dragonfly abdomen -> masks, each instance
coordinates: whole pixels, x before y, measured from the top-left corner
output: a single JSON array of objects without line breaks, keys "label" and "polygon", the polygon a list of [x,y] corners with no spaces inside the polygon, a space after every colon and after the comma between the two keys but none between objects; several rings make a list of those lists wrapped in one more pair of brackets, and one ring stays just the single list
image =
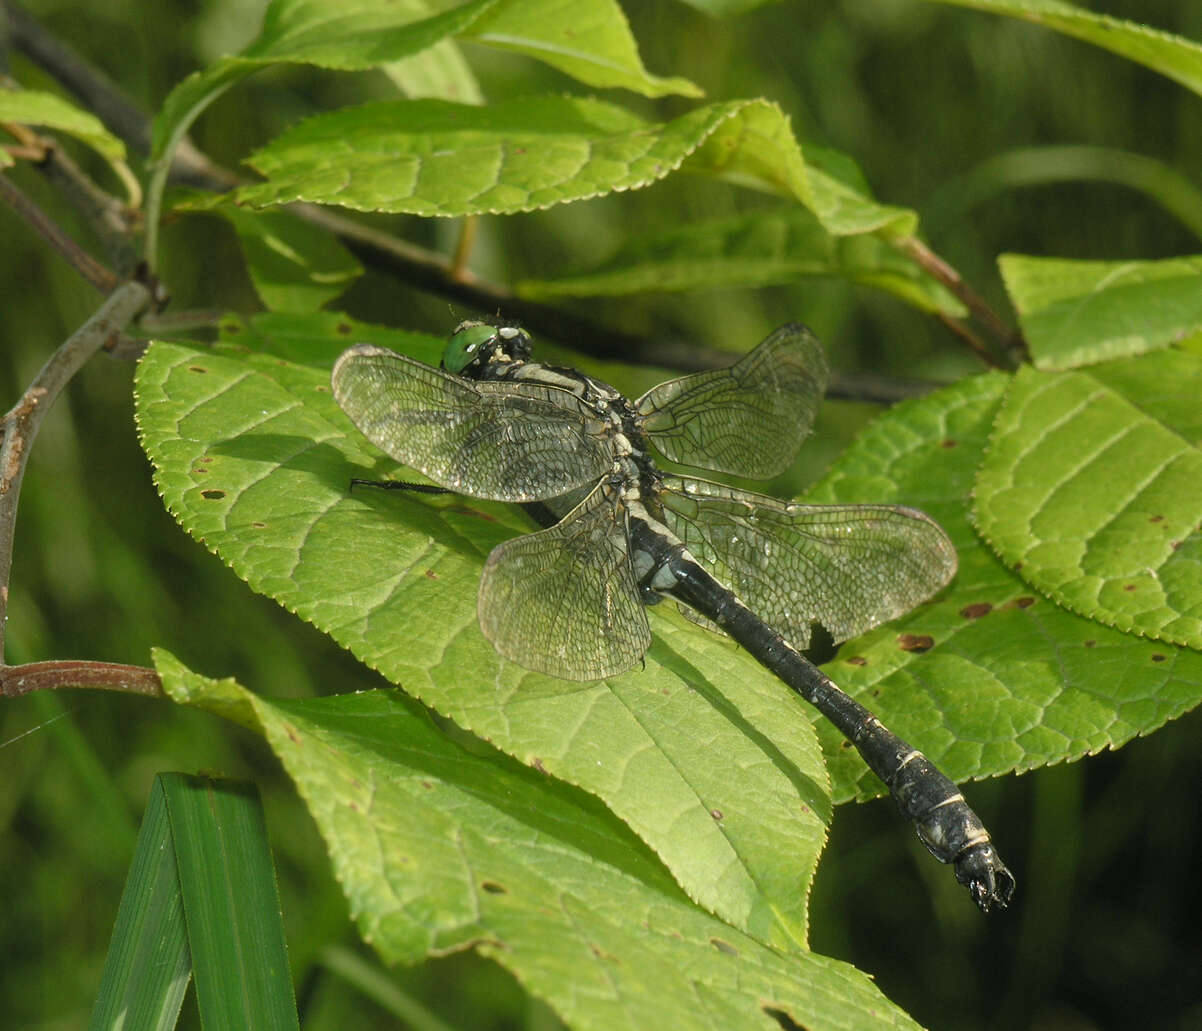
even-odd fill
[{"label": "dragonfly abdomen", "polygon": [[874,773],[886,784],[904,816],[914,824],[917,834],[929,851],[943,863],[953,863],[957,880],[968,887],[978,907],[985,912],[1007,906],[1016,882],[998,855],[980,818],[967,804],[957,786],[926,757],[888,729],[871,712],[844,692],[776,631],[742,603],[737,596],[701,567],[680,543],[668,544],[667,537],[642,520],[632,520],[631,544],[654,559],[656,586],[665,582],[664,573],[670,573],[674,585],[665,591],[717,624],[764,666],[830,720],[854,746]]}]

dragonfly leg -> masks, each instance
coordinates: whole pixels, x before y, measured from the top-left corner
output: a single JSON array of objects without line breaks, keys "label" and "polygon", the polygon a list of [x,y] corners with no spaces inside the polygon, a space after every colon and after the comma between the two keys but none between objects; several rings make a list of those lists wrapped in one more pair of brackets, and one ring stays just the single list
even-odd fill
[{"label": "dragonfly leg", "polygon": [[385,481],[379,481],[360,478],[352,478],[349,483],[349,490],[353,491],[356,486],[366,486],[380,489],[397,490],[403,490],[416,493],[437,494],[447,494],[455,492],[437,485],[395,480]]}]

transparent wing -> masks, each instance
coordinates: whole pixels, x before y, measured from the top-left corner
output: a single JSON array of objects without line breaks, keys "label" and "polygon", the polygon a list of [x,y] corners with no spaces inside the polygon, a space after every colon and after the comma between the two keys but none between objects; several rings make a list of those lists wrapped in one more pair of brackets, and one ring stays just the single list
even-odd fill
[{"label": "transparent wing", "polygon": [[419,471],[443,487],[475,497],[517,502],[540,500],[595,481],[612,468],[612,450],[604,425],[571,392],[533,383],[476,383],[444,372],[380,347],[361,343],[344,352],[333,367],[332,388],[338,404],[367,439],[397,461]]},{"label": "transparent wing", "polygon": [[478,613],[483,632],[502,655],[530,669],[571,680],[592,680],[623,672],[639,661],[651,643],[651,634],[628,554],[624,510],[613,488],[604,480],[556,526],[514,539],[495,547],[485,565],[478,594]]},{"label": "transparent wing", "polygon": [[760,479],[777,475],[788,467],[811,428],[826,385],[828,369],[822,345],[805,326],[793,323],[781,327],[731,368],[682,377],[654,387],[635,404],[657,449],[673,462]]},{"label": "transparent wing", "polygon": [[693,478],[665,476],[661,495],[666,525],[684,542],[696,559],[758,615],[800,649],[809,645],[811,623],[821,623],[838,643],[899,616],[931,597],[951,579],[957,567],[956,552],[942,528],[917,509],[884,505],[817,506],[791,503]]}]

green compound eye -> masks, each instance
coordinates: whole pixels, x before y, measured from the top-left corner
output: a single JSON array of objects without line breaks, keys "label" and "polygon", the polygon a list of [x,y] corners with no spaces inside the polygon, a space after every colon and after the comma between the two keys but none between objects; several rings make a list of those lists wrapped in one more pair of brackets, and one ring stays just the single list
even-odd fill
[{"label": "green compound eye", "polygon": [[459,374],[478,357],[481,348],[497,336],[498,330],[494,326],[477,322],[463,322],[451,335],[442,358],[442,366],[445,370],[454,374]]}]

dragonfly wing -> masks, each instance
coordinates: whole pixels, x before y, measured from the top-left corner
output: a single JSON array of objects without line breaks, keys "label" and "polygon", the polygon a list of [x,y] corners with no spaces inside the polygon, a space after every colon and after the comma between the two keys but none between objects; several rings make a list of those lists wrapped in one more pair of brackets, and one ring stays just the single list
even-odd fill
[{"label": "dragonfly wing", "polygon": [[475,383],[374,345],[358,344],[344,352],[333,367],[332,384],[335,400],[365,437],[395,460],[421,472],[443,487],[475,497],[518,502],[555,497],[583,484],[594,482],[612,468],[612,449],[604,424],[569,391],[533,383]]},{"label": "dragonfly wing", "polygon": [[657,449],[673,462],[760,479],[775,476],[787,468],[811,428],[826,385],[828,369],[822,345],[806,327],[793,323],[781,327],[731,368],[682,377],[654,387],[635,404]]},{"label": "dragonfly wing", "polygon": [[604,480],[560,522],[550,528],[505,542],[493,550],[485,565],[479,588],[478,613],[483,632],[502,655],[530,669],[573,681],[593,680],[623,672],[638,662],[650,645],[651,633],[628,554],[625,512],[613,488]]},{"label": "dragonfly wing", "polygon": [[878,505],[823,506],[791,503],[697,479],[666,476],[661,495],[665,523],[713,575],[731,589],[751,609],[799,648],[808,647],[812,623],[822,624],[839,643],[897,617],[926,600],[948,583],[957,567],[955,549],[940,526],[920,511],[900,506]]}]

